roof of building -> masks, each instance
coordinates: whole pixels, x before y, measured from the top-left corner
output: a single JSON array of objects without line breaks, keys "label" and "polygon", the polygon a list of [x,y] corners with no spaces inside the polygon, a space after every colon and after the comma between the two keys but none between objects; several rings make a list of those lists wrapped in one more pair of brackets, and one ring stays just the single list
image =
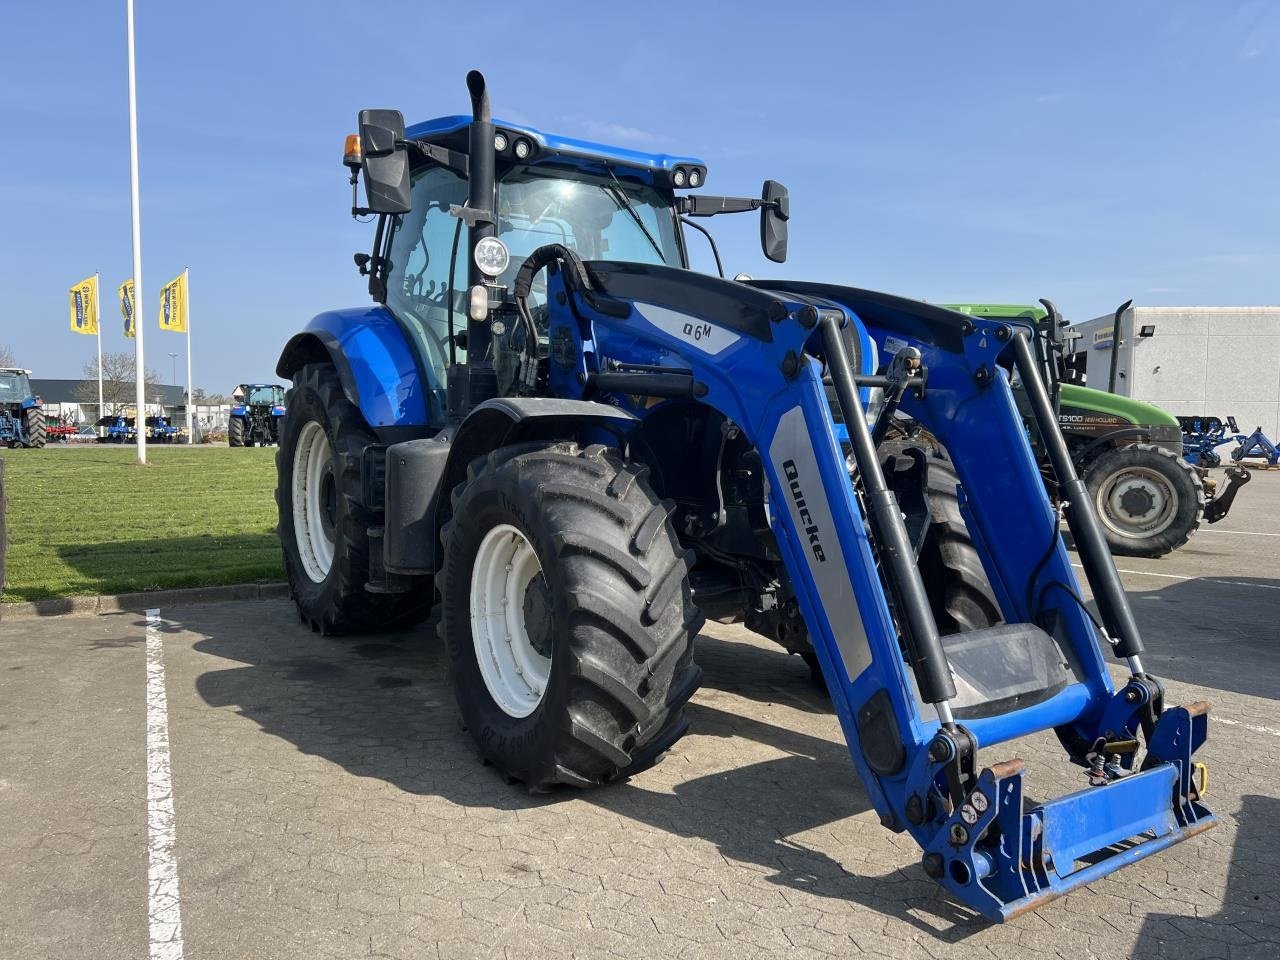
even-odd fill
[{"label": "roof of building", "polygon": [[[81,384],[87,382],[81,379],[53,379],[31,378],[32,392],[46,403],[78,403],[82,400],[76,395]],[[146,399],[148,403],[156,402],[157,398],[162,406],[170,407],[183,405],[185,392],[185,387],[181,385],[150,385],[146,391]],[[95,381],[86,381],[93,385]]]}]

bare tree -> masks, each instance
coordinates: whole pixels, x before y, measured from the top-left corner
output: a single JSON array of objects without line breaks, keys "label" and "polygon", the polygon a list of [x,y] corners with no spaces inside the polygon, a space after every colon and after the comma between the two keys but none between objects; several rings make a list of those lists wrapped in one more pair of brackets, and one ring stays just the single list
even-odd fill
[{"label": "bare tree", "polygon": [[[99,415],[119,415],[135,405],[136,397],[135,356],[128,352],[102,354],[102,384],[104,409]],[[96,408],[98,401],[98,370],[96,358],[86,361],[82,369],[83,379],[75,387],[74,394],[76,402]],[[145,376],[144,392],[149,397],[153,395],[160,379],[154,370],[147,370]]]},{"label": "bare tree", "polygon": [[15,360],[12,348],[6,344],[0,344],[0,367],[15,367]]},{"label": "bare tree", "polygon": [[199,387],[195,387],[193,391],[194,397],[194,403],[205,405],[218,405],[226,403],[226,399],[221,393],[210,393]]}]

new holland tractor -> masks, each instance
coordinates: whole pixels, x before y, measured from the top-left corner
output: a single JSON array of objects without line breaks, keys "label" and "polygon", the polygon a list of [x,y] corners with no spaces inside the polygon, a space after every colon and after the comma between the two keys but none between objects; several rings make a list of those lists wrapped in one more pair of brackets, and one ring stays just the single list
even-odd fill
[{"label": "new holland tractor", "polygon": [[10,447],[42,448],[46,443],[46,422],[41,398],[32,394],[29,370],[13,368],[0,368],[0,443]]},{"label": "new holland tractor", "polygon": [[[693,641],[705,619],[738,620],[817,661],[869,799],[889,830],[908,831],[921,847],[923,869],[969,907],[1000,921],[1213,826],[1216,817],[1202,804],[1206,769],[1193,758],[1206,737],[1209,705],[1167,706],[1161,682],[1143,668],[1143,644],[1087,489],[1076,474],[1024,329],[867,289],[789,280],[729,280],[688,270],[686,219],[757,210],[764,255],[784,262],[790,209],[786,188],[767,180],[759,197],[707,196],[703,161],[591,143],[492,119],[483,77],[467,76],[472,112],[406,127],[399,111],[363,110],[346,150],[355,214],[374,219],[371,251],[355,254],[374,304],[322,313],[285,345],[276,372],[291,381],[278,459],[279,528],[292,594],[302,621],[324,634],[391,628],[436,613],[460,714],[484,759],[532,791],[599,787],[646,769],[687,731],[685,705],[700,683]],[[1082,778],[1080,791],[1035,802],[1010,740],[1051,728]],[[1009,384],[1012,371],[1021,378],[1099,614],[1083,601]],[[923,425],[937,446],[874,440],[890,406]],[[824,378],[850,434],[848,456],[837,443]],[[1111,655],[1128,669],[1117,690],[1106,667]],[[361,177],[367,203],[354,205]]]},{"label": "new holland tractor", "polygon": [[[996,304],[951,305],[952,309],[977,317],[1001,319],[1022,325],[1033,334],[1048,390],[1076,469],[1091,495],[1113,554],[1154,558],[1164,555],[1188,542],[1203,521],[1213,525],[1227,515],[1239,488],[1249,481],[1247,470],[1228,466],[1221,489],[1205,470],[1188,462],[1184,455],[1183,430],[1178,419],[1156,406],[1069,381],[1061,317],[1050,301],[1042,301],[1043,306]],[[1015,383],[1015,397],[1026,412],[1027,401]],[[1044,467],[1048,466],[1042,445],[1033,445]]]},{"label": "new holland tractor", "polygon": [[281,422],[285,412],[284,400],[285,392],[283,387],[277,384],[241,384],[233,392],[234,401],[231,407],[228,425],[228,444],[232,447],[251,447],[278,443]]}]

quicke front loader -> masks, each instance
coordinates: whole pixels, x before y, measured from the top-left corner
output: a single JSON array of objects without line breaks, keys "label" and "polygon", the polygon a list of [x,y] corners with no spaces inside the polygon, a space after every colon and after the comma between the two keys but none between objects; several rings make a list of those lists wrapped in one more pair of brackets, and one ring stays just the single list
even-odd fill
[{"label": "quicke front loader", "polygon": [[[693,640],[706,617],[741,621],[815,663],[825,679],[855,766],[883,823],[916,838],[925,871],[976,912],[1003,921],[1216,823],[1202,802],[1204,768],[1193,759],[1206,736],[1209,705],[1166,706],[1161,682],[1144,670],[1142,642],[1092,505],[1076,475],[1027,338],[1016,326],[902,298],[831,284],[742,278],[733,281],[688,270],[687,228],[712,236],[689,218],[758,210],[766,257],[782,263],[786,250],[789,196],[767,180],[759,198],[687,193],[704,185],[707,168],[699,160],[598,145],[491,120],[483,77],[468,75],[473,112],[406,127],[398,111],[366,110],[347,142],[354,213],[377,220],[371,252],[355,255],[375,306],[323,313],[286,345],[276,371],[292,383],[282,430],[277,498],[289,581],[301,618],[319,632],[354,632],[424,619],[434,603],[464,724],[481,752],[507,776],[543,792],[561,785],[592,788],[645,769],[686,732],[685,703],[699,685]],[[1036,731],[1054,729],[1083,789],[1055,799],[1033,801],[1022,760],[979,763],[979,753]],[[1051,505],[1010,389],[1012,371],[1020,376],[1061,500]],[[1099,611],[1096,620],[1083,601],[1058,530],[1064,512]],[[887,416],[908,416],[938,442],[881,441]],[[1110,653],[1128,667],[1118,690],[1107,671]],[[847,456],[831,424],[837,412],[849,429]],[[366,206],[354,205],[359,177],[365,180]]]}]

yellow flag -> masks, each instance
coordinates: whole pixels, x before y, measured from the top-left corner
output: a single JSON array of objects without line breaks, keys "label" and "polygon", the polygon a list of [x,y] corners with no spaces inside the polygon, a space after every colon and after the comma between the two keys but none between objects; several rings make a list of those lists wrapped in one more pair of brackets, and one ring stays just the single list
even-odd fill
[{"label": "yellow flag", "polygon": [[70,327],[73,332],[88,335],[96,335],[98,331],[98,278],[94,274],[70,288],[69,293],[70,317]]},{"label": "yellow flag", "polygon": [[163,287],[160,293],[160,304],[159,323],[162,330],[183,333],[188,330],[187,276],[185,272]]},{"label": "yellow flag", "polygon": [[134,326],[135,322],[134,311],[135,294],[134,289],[134,282],[131,278],[120,285],[117,292],[120,302],[120,310],[124,323],[124,334],[126,338],[134,338]]}]

